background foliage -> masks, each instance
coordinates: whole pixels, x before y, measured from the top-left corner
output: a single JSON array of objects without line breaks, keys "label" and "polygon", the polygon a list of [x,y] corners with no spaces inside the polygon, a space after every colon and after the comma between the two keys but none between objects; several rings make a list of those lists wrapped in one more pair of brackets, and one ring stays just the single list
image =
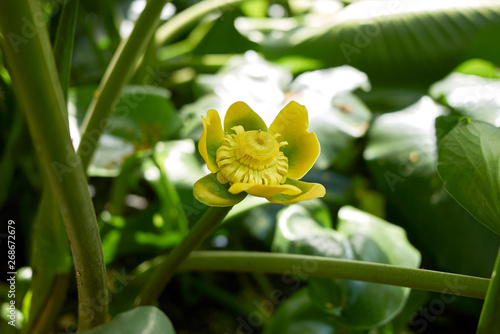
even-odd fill
[{"label": "background foliage", "polygon": [[[500,4],[496,1],[336,1],[332,0],[282,1],[249,0],[215,4],[214,9],[172,35],[167,24],[173,15],[195,6],[197,1],[177,0],[164,6],[160,25],[115,104],[107,126],[87,170],[90,191],[98,220],[108,277],[111,322],[87,333],[117,333],[151,325],[150,333],[174,333],[170,320],[177,333],[348,333],[471,333],[476,327],[483,301],[378,284],[311,276],[307,266],[290,269],[290,276],[250,273],[183,272],[175,276],[155,307],[132,308],[135,298],[157,262],[183,238],[207,207],[193,199],[192,184],[208,172],[195,148],[202,129],[200,116],[214,108],[223,115],[232,102],[244,100],[269,124],[286,102],[294,99],[309,109],[310,128],[319,138],[323,152],[305,180],[324,184],[328,192],[324,199],[285,207],[250,197],[234,208],[221,226],[201,245],[204,250],[239,250],[316,255],[438,270],[489,278],[500,242],[500,151],[500,81],[499,62]],[[18,97],[14,94],[9,65],[0,59],[0,205],[3,217],[17,221],[18,292],[18,327],[9,326],[4,303],[0,333],[29,332],[46,302],[61,301],[48,330],[53,333],[68,333],[76,330],[76,288],[66,233],[52,195],[47,193],[41,166]],[[68,94],[68,123],[74,146],[80,142],[80,127],[113,54],[128,35],[144,7],[145,1],[94,1],[79,1]],[[63,11],[59,1],[42,0],[42,5],[53,44]],[[1,283],[2,303],[6,301],[7,284]],[[460,290],[461,286],[451,282],[450,289]]]}]

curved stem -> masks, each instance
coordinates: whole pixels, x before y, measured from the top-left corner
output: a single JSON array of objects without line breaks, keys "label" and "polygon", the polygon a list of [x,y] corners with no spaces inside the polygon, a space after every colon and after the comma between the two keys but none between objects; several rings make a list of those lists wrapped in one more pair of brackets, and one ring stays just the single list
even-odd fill
[{"label": "curved stem", "polygon": [[500,277],[499,273],[500,269],[500,249],[499,249],[487,293],[486,297],[481,314],[476,334],[484,334],[497,332],[500,328]]},{"label": "curved stem", "polygon": [[32,137],[49,182],[59,204],[69,238],[77,276],[79,304],[79,330],[89,329],[104,323],[107,317],[108,303],[105,269],[99,231],[83,168],[73,148],[65,116],[66,107],[44,19],[45,15],[41,9],[38,1],[25,0],[3,2],[0,14],[0,30],[5,39],[2,45],[2,51],[6,61],[16,94],[23,108]]},{"label": "curved stem", "polygon": [[275,253],[231,251],[201,251],[192,253],[180,267],[179,271],[217,271],[240,272],[261,272],[288,275],[312,276],[363,281],[367,282],[400,286],[421,290],[450,294],[481,299],[485,297],[489,279],[483,278],[421,269],[401,267],[391,265],[368,262],[302,255]]},{"label": "curved stem", "polygon": [[148,305],[152,303],[158,298],[181,264],[188,256],[188,255],[202,243],[225,217],[232,207],[210,207],[206,212],[189,232],[179,245],[169,254],[165,261],[160,264],[154,271],[141,292],[135,301],[136,305]]}]

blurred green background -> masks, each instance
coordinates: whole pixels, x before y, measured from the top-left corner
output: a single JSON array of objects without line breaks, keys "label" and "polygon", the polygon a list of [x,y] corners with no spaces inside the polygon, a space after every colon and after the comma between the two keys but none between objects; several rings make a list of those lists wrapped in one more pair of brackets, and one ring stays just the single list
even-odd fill
[{"label": "blurred green background", "polygon": [[[309,110],[310,128],[320,139],[322,153],[305,180],[324,184],[328,192],[323,200],[285,207],[250,197],[237,206],[201,248],[219,250],[269,251],[318,255],[404,265],[484,277],[490,277],[500,238],[468,213],[448,195],[436,171],[439,139],[463,116],[500,127],[500,1],[418,1],[250,0],[224,5],[198,21],[173,40],[165,40],[165,25],[161,25],[141,60],[134,77],[124,89],[88,170],[90,191],[99,220],[108,277],[116,289],[111,291],[110,314],[129,310],[155,259],[178,244],[207,207],[193,199],[192,184],[208,172],[195,146],[202,131],[201,115],[214,108],[223,116],[230,103],[244,100],[269,124],[288,101],[296,100]],[[284,279],[278,275],[185,272],[177,275],[162,295],[158,307],[168,315],[178,333],[473,333],[483,301],[364,283],[304,277]],[[53,217],[38,211],[42,190],[39,162],[8,73],[0,58],[0,206],[3,216],[18,222],[17,260],[26,268],[18,279],[20,326],[26,325],[30,303],[30,280],[34,259],[34,239],[52,250],[53,257],[45,260],[42,271],[67,274],[72,268],[64,230],[57,234],[31,228],[37,215],[50,222]],[[71,86],[68,98],[69,124],[75,146],[79,141],[79,127],[95,91],[120,41],[128,36],[146,1],[87,1],[80,1],[71,73]],[[76,320],[76,289],[71,272],[68,296],[55,322],[53,333],[70,333]],[[52,39],[62,10],[58,1],[42,0]],[[175,0],[164,7],[162,23],[198,2],[189,0]],[[288,299],[268,304],[277,288]],[[0,327],[1,333],[17,333],[3,318]],[[368,219],[372,230],[355,227]],[[364,253],[356,248],[360,241],[369,249]],[[338,305],[326,305],[321,298],[338,301]],[[3,303],[7,286],[1,284]],[[352,295],[365,294],[357,303]]]}]

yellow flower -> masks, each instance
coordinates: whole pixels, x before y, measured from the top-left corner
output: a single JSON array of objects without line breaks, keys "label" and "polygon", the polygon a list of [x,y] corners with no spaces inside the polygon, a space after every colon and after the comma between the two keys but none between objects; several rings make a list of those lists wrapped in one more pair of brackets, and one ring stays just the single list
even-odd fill
[{"label": "yellow flower", "polygon": [[307,131],[309,123],[307,109],[303,106],[293,101],[284,107],[268,129],[263,120],[244,102],[237,102],[230,106],[224,119],[224,131],[223,131],[219,114],[214,110],[209,110],[206,118],[202,117],[204,129],[198,147],[200,153],[212,173],[198,180],[194,186],[194,196],[201,202],[209,206],[222,207],[234,205],[244,199],[247,194],[264,198],[274,203],[288,204],[325,196],[325,188],[320,184],[297,181],[308,172],[315,162],[320,152],[320,146],[316,135]]}]

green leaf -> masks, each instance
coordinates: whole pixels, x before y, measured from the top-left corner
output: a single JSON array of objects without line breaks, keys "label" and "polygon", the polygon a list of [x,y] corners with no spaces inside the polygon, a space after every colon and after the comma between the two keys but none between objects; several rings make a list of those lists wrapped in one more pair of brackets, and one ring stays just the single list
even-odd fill
[{"label": "green leaf", "polygon": [[[442,109],[426,97],[417,104],[405,110],[385,114],[377,118],[372,125],[364,155],[374,182],[375,188],[387,197],[387,212],[398,218],[398,223],[405,228],[412,237],[412,242],[423,254],[428,268],[486,277],[490,275],[498,248],[500,239],[481,224],[475,224],[475,220],[447,194],[437,173],[437,161],[436,132],[440,131],[439,137],[447,132],[438,122],[438,129],[435,129],[436,117],[442,115]],[[462,247],[465,243],[469,247]]]},{"label": "green leaf", "polygon": [[131,310],[118,315],[110,322],[90,330],[81,332],[83,334],[119,334],[123,333],[146,334],[175,334],[175,331],[170,321],[166,315],[156,307],[148,306],[143,306]]},{"label": "green leaf", "polygon": [[[289,334],[302,334],[306,333],[317,334],[335,334],[339,333],[360,334],[388,334],[394,332],[390,330],[391,324],[368,330],[353,330],[337,323],[332,316],[321,314],[317,309],[308,292],[308,287],[300,289],[284,301],[279,299],[276,300],[280,305],[270,322],[264,329],[264,334],[286,333]],[[242,329],[246,327],[247,323],[241,322]]]},{"label": "green leaf", "polygon": [[284,253],[293,253],[328,256],[342,258],[351,258],[349,255],[351,252],[350,246],[335,230],[331,229],[331,223],[329,220],[317,221],[313,218],[313,214],[301,203],[292,205],[279,212],[277,217],[278,221],[272,247],[273,251]]},{"label": "green leaf", "polygon": [[500,129],[490,124],[479,122],[473,122],[469,124],[461,124],[451,131],[442,141],[439,150],[438,172],[444,183],[446,189],[454,199],[479,221],[496,233],[500,235],[500,144]]},{"label": "green leaf", "polygon": [[300,18],[270,19],[266,22],[248,19],[236,27],[248,38],[262,45],[266,58],[276,59],[291,54],[313,57],[322,61],[325,67],[348,64],[368,74],[372,81],[394,84],[400,81],[412,86],[419,82],[429,83],[442,77],[466,59],[479,57],[497,63],[500,59],[500,47],[495,42],[500,31],[500,6],[498,2],[486,0],[471,2],[465,0],[457,1],[399,1],[384,0],[380,1],[356,1],[325,18],[318,15],[316,19],[311,18],[308,24],[301,23]]},{"label": "green leaf", "polygon": [[[162,88],[150,86],[125,86],[108,123],[107,127],[101,139],[88,171],[89,176],[117,176],[124,160],[138,150],[149,148],[159,141],[169,139],[177,133],[181,126],[181,121],[172,103],[169,99],[170,93]],[[78,130],[81,126],[86,111],[95,92],[95,87],[85,86],[71,89],[68,96],[69,104],[70,129],[75,142],[79,142],[80,136]]]},{"label": "green leaf", "polygon": [[[403,309],[409,294],[410,290],[406,288],[346,280],[332,280],[321,278],[309,278],[309,290],[313,301],[322,311],[335,315],[336,321],[349,328],[366,329],[382,325],[394,318]],[[337,230],[349,243],[356,260],[390,264],[408,267],[418,267],[420,263],[420,254],[408,241],[404,230],[381,219],[351,207],[344,207],[338,212],[339,220]]]},{"label": "green leaf", "polygon": [[[332,230],[327,224],[315,220],[312,213],[301,205],[292,205],[279,213],[277,229],[273,243],[273,250],[280,252],[295,253],[366,261],[418,268],[420,261],[420,254],[408,241],[404,230],[381,219],[351,207],[344,207],[340,210],[337,230]],[[309,277],[307,290],[311,301],[318,313],[323,315],[325,321],[330,317],[335,324],[352,329],[369,329],[387,323],[399,313],[405,304],[410,289],[399,287],[345,280]]]},{"label": "green leaf", "polygon": [[461,122],[464,118],[459,116],[453,115],[450,115],[446,116],[441,116],[437,117],[435,122],[436,134],[437,145],[439,146],[441,142],[441,141],[451,130]]},{"label": "green leaf", "polygon": [[[338,213],[338,218],[337,231],[349,238],[351,244],[357,259],[365,261],[390,264],[398,266],[409,267],[418,267],[420,263],[420,253],[409,242],[405,230],[398,226],[389,223],[384,220],[350,206],[343,206]],[[380,255],[373,251],[378,250]]]}]

